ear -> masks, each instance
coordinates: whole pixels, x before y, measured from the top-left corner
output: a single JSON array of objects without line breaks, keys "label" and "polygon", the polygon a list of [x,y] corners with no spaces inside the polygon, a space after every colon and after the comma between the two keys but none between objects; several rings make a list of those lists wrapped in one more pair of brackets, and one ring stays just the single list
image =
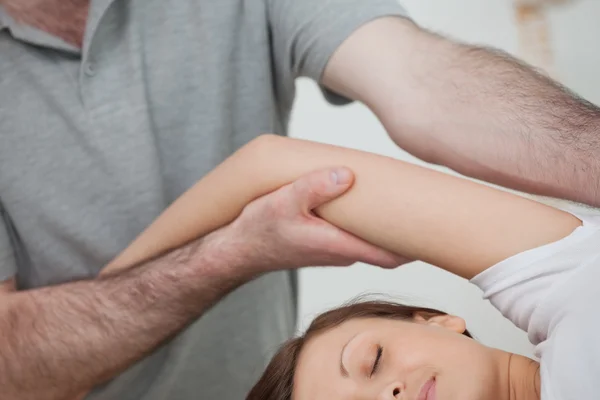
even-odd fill
[{"label": "ear", "polygon": [[436,314],[421,312],[416,312],[413,316],[414,322],[430,325],[441,327],[453,331],[457,333],[462,334],[466,331],[466,322],[461,318],[457,316],[450,315],[444,314]]}]

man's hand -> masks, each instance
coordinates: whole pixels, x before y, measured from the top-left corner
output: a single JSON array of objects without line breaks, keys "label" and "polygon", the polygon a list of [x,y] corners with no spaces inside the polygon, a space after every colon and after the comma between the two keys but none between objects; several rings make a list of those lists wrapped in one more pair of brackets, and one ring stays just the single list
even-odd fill
[{"label": "man's hand", "polygon": [[344,167],[313,172],[288,185],[249,204],[234,222],[220,231],[215,232],[219,239],[215,248],[230,249],[229,256],[236,254],[239,260],[237,264],[249,269],[254,274],[283,269],[292,269],[307,266],[345,266],[358,262],[362,262],[387,268],[392,268],[409,261],[401,257],[374,246],[330,224],[316,215],[315,211],[320,206],[340,196],[350,188],[353,182],[353,173]]}]

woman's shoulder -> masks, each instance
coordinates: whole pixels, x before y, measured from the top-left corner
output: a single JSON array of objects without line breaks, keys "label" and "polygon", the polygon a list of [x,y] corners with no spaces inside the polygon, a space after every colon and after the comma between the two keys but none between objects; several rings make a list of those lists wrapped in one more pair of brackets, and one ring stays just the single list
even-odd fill
[{"label": "woman's shoulder", "polygon": [[600,282],[596,275],[600,273],[600,216],[596,213],[573,212],[583,223],[564,239],[516,255],[490,268],[471,281],[482,289],[486,298],[509,319],[520,328],[528,332],[531,342],[537,345],[548,339],[558,321],[570,314],[572,319],[578,316],[583,305],[589,303],[600,304],[600,292],[596,287],[596,282]]}]

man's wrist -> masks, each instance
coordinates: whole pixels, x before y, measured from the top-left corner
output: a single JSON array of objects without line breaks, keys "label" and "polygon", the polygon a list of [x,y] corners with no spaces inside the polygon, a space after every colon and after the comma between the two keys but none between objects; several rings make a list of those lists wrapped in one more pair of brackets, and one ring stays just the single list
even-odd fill
[{"label": "man's wrist", "polygon": [[255,278],[262,272],[258,266],[251,262],[251,258],[246,255],[244,243],[234,238],[230,231],[231,227],[229,226],[213,232],[181,249],[184,253],[181,254],[182,257],[188,257],[189,263],[197,274],[203,278],[211,278],[245,282]]}]

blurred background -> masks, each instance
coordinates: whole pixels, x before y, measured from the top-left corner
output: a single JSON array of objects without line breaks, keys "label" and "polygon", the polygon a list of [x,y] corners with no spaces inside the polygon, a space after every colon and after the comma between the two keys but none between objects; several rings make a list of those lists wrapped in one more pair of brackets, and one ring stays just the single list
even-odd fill
[{"label": "blurred background", "polygon": [[[430,29],[466,42],[489,45],[505,50],[541,68],[588,100],[600,105],[600,47],[597,41],[600,36],[600,0],[400,0],[415,21]],[[532,347],[524,334],[505,319],[487,302],[481,299],[481,292],[464,280],[422,263],[414,263],[391,272],[360,264],[344,269],[332,268],[310,269],[300,272],[300,303],[299,328],[303,330],[318,313],[363,294],[374,294],[413,304],[432,306],[465,318],[469,329],[485,344],[532,357]],[[301,79],[298,83],[298,96],[291,122],[291,136],[364,150],[425,165],[393,145],[381,125],[368,109],[360,104],[338,107],[329,106],[314,83]]]}]

